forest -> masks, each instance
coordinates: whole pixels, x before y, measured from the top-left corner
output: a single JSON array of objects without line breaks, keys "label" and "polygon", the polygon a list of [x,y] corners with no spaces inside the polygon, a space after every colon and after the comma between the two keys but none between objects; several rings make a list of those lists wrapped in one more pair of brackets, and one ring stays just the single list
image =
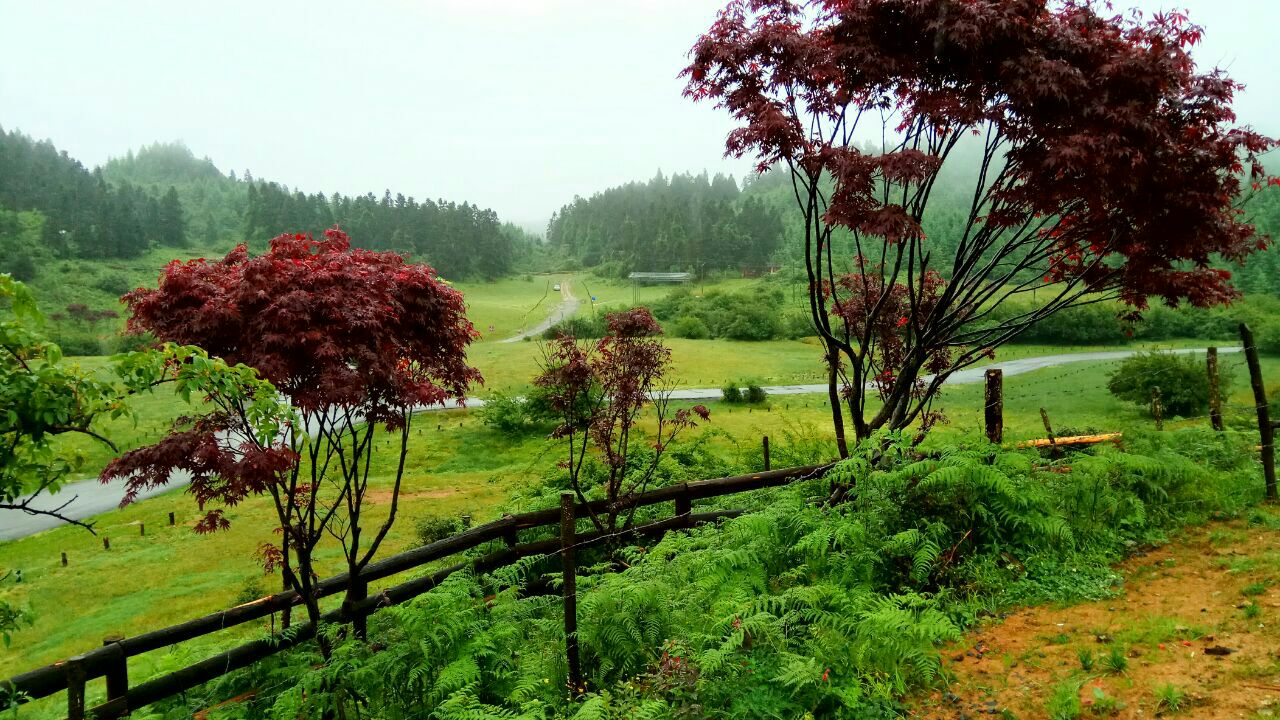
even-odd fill
[{"label": "forest", "polygon": [[157,143],[108,161],[103,167],[91,170],[47,141],[36,141],[16,130],[0,131],[0,268],[23,280],[35,279],[38,265],[61,259],[108,261],[138,257],[155,248],[211,250],[242,242],[261,249],[269,238],[287,232],[319,233],[335,225],[354,230],[374,249],[397,249],[429,262],[448,277],[493,279],[507,274],[534,252],[535,239],[515,226],[501,222],[495,212],[464,202],[418,200],[388,191],[382,197],[309,194],[254,177],[247,171],[238,179],[234,171],[224,175],[209,159],[198,159],[183,145]]},{"label": "forest", "polygon": [[783,226],[778,214],[756,199],[743,194],[734,178],[719,174],[709,178],[705,172],[697,175],[676,173],[668,178],[660,173],[646,183],[635,182],[603,191],[585,199],[579,197],[553,214],[548,227],[546,241],[550,249],[560,253],[577,267],[590,268],[604,276],[625,277],[632,271],[686,271],[703,275],[711,271],[728,270],[754,276],[768,271],[782,240]]}]

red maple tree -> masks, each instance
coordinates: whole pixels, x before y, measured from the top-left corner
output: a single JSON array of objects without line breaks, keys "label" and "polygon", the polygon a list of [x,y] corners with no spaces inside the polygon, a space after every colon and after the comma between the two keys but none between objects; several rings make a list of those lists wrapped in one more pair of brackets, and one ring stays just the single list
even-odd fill
[{"label": "red maple tree", "polygon": [[[566,441],[568,458],[561,463],[580,502],[587,502],[595,478],[585,470],[588,458],[596,456],[604,475],[599,483],[607,503],[604,513],[589,512],[594,525],[601,530],[632,526],[636,508],[632,500],[655,480],[663,454],[680,433],[711,417],[704,405],[676,409],[671,406],[671,386],[663,381],[672,355],[659,338],[663,330],[647,308],[641,307],[607,315],[607,335],[592,344],[563,334],[549,344],[541,373],[534,383],[544,390],[549,407],[559,423],[552,436]],[[651,406],[655,431],[647,438],[653,454],[636,461],[634,435],[643,410]]]},{"label": "red maple tree", "polygon": [[[124,454],[105,469],[102,478],[127,477],[130,492],[167,483],[175,469],[191,474],[191,491],[207,514],[196,529],[209,532],[229,525],[221,509],[255,495],[270,494],[277,512],[282,541],[259,548],[268,567],[281,567],[286,583],[303,597],[313,622],[319,617],[312,554],[326,534],[338,539],[350,573],[349,602],[363,598],[358,573],[375,554],[395,521],[414,409],[450,400],[463,401],[470,383],[482,381],[479,372],[466,363],[466,347],[478,336],[465,314],[463,296],[438,278],[431,266],[407,263],[399,254],[353,249],[347,234],[332,228],[321,241],[306,235],[283,235],[271,240],[268,253],[252,258],[242,244],[218,261],[173,262],[163,271],[158,289],[138,289],[123,298],[131,310],[130,331],[151,333],[161,341],[198,346],[217,358],[254,369],[294,407],[302,425],[273,438],[254,433],[251,408],[231,383],[214,383],[207,389],[213,412],[185,421],[157,444]],[[397,434],[398,455],[387,511],[368,539],[362,522],[369,486],[369,470],[379,426]]]},{"label": "red maple tree", "polygon": [[[756,157],[760,172],[781,164],[788,168],[803,217],[811,312],[832,364],[847,363],[846,393],[857,439],[915,422],[946,378],[1050,314],[1083,302],[1117,298],[1139,311],[1152,299],[1206,305],[1236,298],[1229,273],[1214,266],[1216,260],[1239,261],[1268,242],[1240,217],[1242,190],[1268,181],[1257,159],[1274,141],[1234,124],[1231,102],[1239,86],[1219,70],[1198,72],[1189,52],[1204,32],[1182,13],[1118,14],[1092,0],[734,0],[692,48],[686,95],[726,109],[740,125],[727,138],[728,155]],[[972,134],[982,141],[981,157],[957,251],[939,258],[921,226],[944,165],[962,139]],[[902,349],[883,406],[871,412],[863,404],[879,332],[896,324],[899,286],[911,310],[898,330]],[[833,246],[845,237],[874,273],[871,282],[843,288]],[[993,307],[1041,287],[1033,309],[994,322]],[[923,369],[943,351],[955,351],[921,392],[915,390]],[[847,454],[842,408],[833,402],[833,418],[842,454]],[[854,143],[875,136],[878,147],[866,151]]]}]

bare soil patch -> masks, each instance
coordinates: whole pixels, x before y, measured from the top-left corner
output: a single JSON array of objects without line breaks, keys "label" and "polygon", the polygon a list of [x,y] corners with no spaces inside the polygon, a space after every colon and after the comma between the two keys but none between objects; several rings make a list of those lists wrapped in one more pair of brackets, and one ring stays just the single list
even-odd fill
[{"label": "bare soil patch", "polygon": [[1152,717],[1237,718],[1280,717],[1280,530],[1234,521],[1190,529],[1177,541],[1124,562],[1118,569],[1126,579],[1114,598],[1067,607],[1038,607],[1021,610],[967,633],[963,643],[944,649],[944,664],[951,679],[947,688],[913,700],[911,717],[944,720],[985,717],[1024,718],[1072,717],[1070,693],[1080,698],[1080,717],[1148,718]]}]

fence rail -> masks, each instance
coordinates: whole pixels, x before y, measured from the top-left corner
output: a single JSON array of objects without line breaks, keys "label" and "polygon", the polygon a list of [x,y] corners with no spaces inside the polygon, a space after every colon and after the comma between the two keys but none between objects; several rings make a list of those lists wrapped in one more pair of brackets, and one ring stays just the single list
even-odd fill
[{"label": "fence rail", "polygon": [[[108,701],[90,710],[88,717],[118,718],[147,705],[185,691],[314,638],[316,628],[309,622],[295,625],[285,633],[251,641],[197,663],[129,687],[127,659],[247,623],[303,603],[295,591],[286,591],[141,635],[108,640],[103,647],[0,681],[9,698],[39,699],[67,689],[69,720],[85,718],[85,682],[105,677]],[[347,623],[368,616],[381,608],[405,602],[439,585],[449,575],[468,568],[483,572],[511,564],[521,558],[549,554],[561,549],[561,537],[520,544],[517,536],[521,530],[562,526],[561,507],[515,515],[510,515],[368,565],[358,575],[362,584],[381,580],[496,541],[505,542],[503,548],[380,591],[353,605],[323,614],[322,621]],[[668,502],[676,503],[673,517],[621,531],[597,531],[575,535],[576,547],[588,546],[613,537],[659,536],[667,531],[739,515],[742,509],[692,513],[691,504],[696,501],[782,485],[818,476],[830,466],[816,465],[690,482],[649,491],[631,499],[624,507],[642,507]],[[316,583],[315,594],[320,598],[334,595],[348,588],[349,574],[343,573]],[[575,520],[610,510],[608,501],[573,504]],[[10,702],[0,698],[0,711]]]}]

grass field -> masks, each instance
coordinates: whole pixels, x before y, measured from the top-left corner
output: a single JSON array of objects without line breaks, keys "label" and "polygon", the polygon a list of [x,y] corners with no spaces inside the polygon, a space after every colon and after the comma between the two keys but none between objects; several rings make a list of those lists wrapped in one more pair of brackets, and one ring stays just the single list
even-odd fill
[{"label": "grass field", "polygon": [[[2,545],[4,569],[22,569],[23,582],[6,585],[2,598],[31,608],[37,624],[15,635],[13,646],[0,652],[0,677],[93,647],[97,637],[115,633],[132,634],[186,619],[274,588],[277,577],[263,577],[252,555],[257,544],[270,539],[271,510],[264,500],[251,500],[231,510],[232,530],[209,536],[194,535],[188,526],[196,513],[191,499],[177,491],[99,517],[98,532],[111,538],[111,551],[103,551],[100,540],[77,528],[64,527]],[[391,553],[414,544],[414,519],[426,515],[470,514],[479,522],[495,515],[514,490],[528,486],[555,466],[557,449],[538,434],[509,438],[481,425],[475,416],[449,412],[422,415],[416,420],[400,519],[384,552]],[[1089,430],[1119,430],[1150,422],[1139,408],[1118,402],[1104,388],[1108,362],[1042,370],[1006,379],[1006,440],[1043,436],[1038,409],[1047,408],[1059,433]],[[820,395],[775,397],[768,409],[750,409],[711,402],[712,423],[699,431],[715,433],[711,443],[723,456],[750,470],[758,461],[760,436],[772,436],[776,463],[786,458],[788,440],[830,440],[828,408]],[[929,441],[941,443],[981,434],[981,388],[975,385],[949,389],[938,404],[948,418]],[[1251,419],[1243,408],[1252,405],[1245,382],[1232,387],[1233,421],[1247,426]],[[137,663],[135,673],[144,678],[150,668],[174,662],[161,653]],[[374,466],[383,486],[391,471],[389,449]],[[1263,372],[1280,382],[1280,359],[1267,358]],[[183,522],[171,529],[164,519],[173,510]],[[322,557],[328,571],[336,570],[336,555]],[[59,566],[61,552],[69,554],[69,568]],[[234,632],[212,644],[234,641]],[[140,536],[139,523],[146,523],[147,536]],[[199,654],[196,642],[183,650]]]},{"label": "grass field", "polygon": [[[111,538],[111,551],[102,550],[101,540],[77,528],[64,527],[0,545],[0,572],[22,570],[22,582],[0,586],[0,598],[32,610],[36,625],[16,634],[11,647],[0,650],[0,678],[92,648],[109,634],[134,634],[180,621],[272,591],[279,585],[278,576],[263,576],[253,554],[259,543],[271,540],[272,510],[259,498],[231,509],[232,530],[203,537],[189,529],[195,515],[194,501],[178,490],[99,517],[98,532]],[[389,554],[416,544],[413,520],[426,516],[471,514],[479,523],[502,511],[533,509],[511,505],[512,496],[555,468],[557,448],[538,433],[510,438],[481,425],[477,416],[454,412],[419,415],[413,435],[400,519],[382,553]],[[579,299],[595,292],[599,304],[631,304],[631,286],[571,274],[458,285],[467,297],[469,314],[484,337],[470,349],[471,360],[486,376],[486,385],[473,394],[526,388],[537,371],[540,354],[537,342],[497,343],[541,319],[558,298],[549,289],[554,282],[569,282]],[[1006,378],[1005,410],[1007,441],[1043,436],[1039,408],[1046,408],[1058,433],[1119,430],[1150,423],[1142,409],[1118,402],[1103,387],[1111,363],[1080,363]],[[822,382],[821,351],[812,340],[748,342],[668,339],[673,355],[673,380],[683,387],[718,387],[731,380],[778,384]],[[791,443],[820,442],[832,448],[828,409],[821,395],[775,397],[766,409],[710,403],[713,421],[687,438],[706,432],[715,451],[745,470],[758,467],[760,436],[771,435],[776,465],[784,463]],[[125,450],[156,438],[168,420],[190,410],[165,393],[135,398],[136,424],[122,420],[101,428]],[[947,389],[938,404],[948,418],[930,437],[933,444],[981,435],[981,386],[969,385]],[[137,681],[263,631],[265,627],[245,627],[131,662],[131,680]],[[1246,428],[1252,420],[1245,408],[1252,406],[1239,355],[1228,355],[1223,365],[1236,368],[1236,383],[1231,389],[1232,421]],[[62,439],[66,453],[84,455],[86,472],[95,473],[112,455],[107,448],[82,438]],[[998,360],[1060,353],[1118,349],[1124,346],[1080,347],[1013,345],[1000,350]],[[375,464],[375,487],[385,487],[392,472],[389,447]],[[1280,385],[1280,358],[1266,358],[1263,370],[1273,385]],[[652,302],[670,289],[641,288],[639,302]],[[326,573],[338,569],[336,552],[319,557]],[[714,285],[735,290],[759,281],[730,279]],[[86,369],[104,371],[104,358],[77,359]],[[1137,348],[1203,346],[1200,340]],[[177,513],[178,527],[167,527],[167,513]],[[63,551],[70,557],[67,569],[59,564]],[[1205,420],[1170,420],[1171,426]]]}]

